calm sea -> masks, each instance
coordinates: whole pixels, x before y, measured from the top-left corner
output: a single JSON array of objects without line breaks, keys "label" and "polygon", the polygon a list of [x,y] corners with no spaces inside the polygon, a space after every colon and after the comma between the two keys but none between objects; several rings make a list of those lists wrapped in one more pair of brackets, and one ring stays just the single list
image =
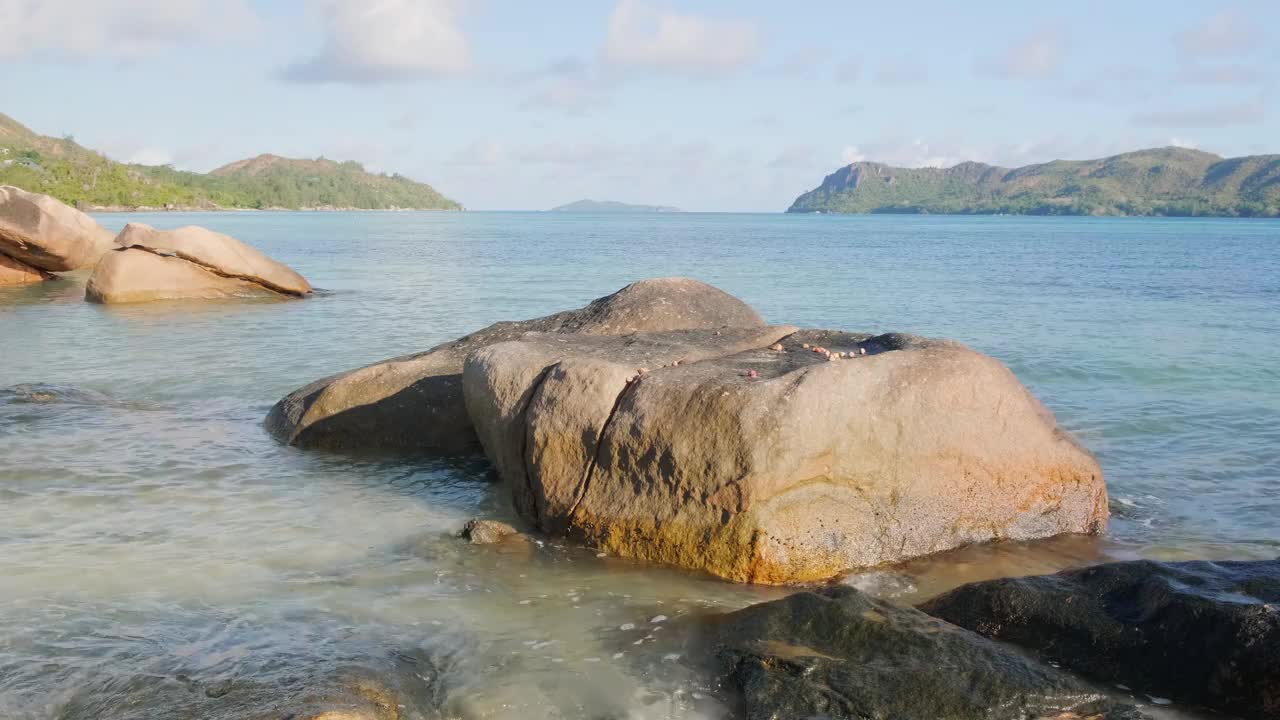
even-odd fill
[{"label": "calm sea", "polygon": [[[440,691],[432,697],[452,717],[718,717],[713,691],[651,620],[758,601],[778,591],[737,587],[688,573],[641,566],[550,542],[520,554],[466,546],[450,537],[468,517],[509,513],[483,462],[332,455],[280,447],[265,435],[260,421],[277,398],[318,377],[429,346],[500,319],[522,319],[576,306],[645,276],[688,275],[713,283],[751,303],[772,322],[873,332],[900,331],[956,338],[1003,360],[1102,461],[1112,495],[1113,522],[1108,537],[969,549],[848,580],[874,592],[910,603],[965,580],[1117,558],[1265,558],[1280,555],[1280,222],[1252,220],[787,216],[710,214],[592,215],[517,213],[230,213],[100,217],[114,231],[133,219],[164,227],[198,223],[239,237],[303,272],[321,292],[309,300],[104,306],[81,303],[84,274],[32,288],[0,290],[0,718],[186,717],[196,696],[184,682],[293,690],[334,668],[410,655],[430,659]],[[409,707],[406,717],[431,717],[430,709]]]}]

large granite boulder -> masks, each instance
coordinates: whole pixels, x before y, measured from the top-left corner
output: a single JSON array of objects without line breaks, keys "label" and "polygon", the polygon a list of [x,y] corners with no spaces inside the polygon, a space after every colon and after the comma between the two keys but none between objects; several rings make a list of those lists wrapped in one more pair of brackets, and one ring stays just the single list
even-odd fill
[{"label": "large granite boulder", "polygon": [[188,226],[168,231],[162,231],[140,223],[129,223],[114,240],[120,247],[138,247],[183,259],[221,276],[247,281],[286,295],[306,295],[312,291],[310,284],[298,273],[254,248],[232,237],[197,226]]},{"label": "large granite boulder", "polygon": [[463,374],[464,398],[486,453],[511,491],[517,511],[543,530],[562,533],[566,528],[591,479],[600,437],[625,390],[652,369],[691,363],[767,346],[797,331],[795,327],[767,327],[677,331],[620,336],[570,336],[555,334],[531,334],[518,341],[499,343],[477,351],[468,357]]},{"label": "large granite boulder", "polygon": [[0,255],[6,255],[32,268],[52,272],[73,270],[94,264],[113,244],[111,233],[103,228],[91,217],[47,195],[28,192],[12,186],[0,186]]},{"label": "large granite boulder", "polygon": [[364,449],[425,450],[447,453],[474,452],[477,448],[476,435],[463,400],[461,376],[465,358],[472,352],[495,343],[517,339],[529,332],[593,335],[606,335],[717,327],[759,327],[764,322],[747,304],[710,285],[688,278],[659,278],[637,282],[579,309],[526,321],[500,322],[459,339],[419,353],[399,357],[318,380],[291,393],[273,407],[266,420],[266,427],[278,440],[300,447],[346,450]]},{"label": "large granite boulder", "polygon": [[293,270],[234,238],[199,227],[185,227],[170,231],[160,231],[143,224],[131,223],[117,237],[118,248],[104,256],[95,268],[86,287],[86,299],[103,303],[123,303],[181,299],[215,299],[262,296],[303,296],[311,292],[310,284]]},{"label": "large granite boulder", "polygon": [[602,343],[599,339],[531,337],[473,352],[463,375],[467,404],[491,462],[513,491],[518,512],[546,531],[568,533],[610,554],[704,570],[734,581],[780,584],[824,580],[854,568],[874,566],[984,541],[1100,532],[1109,516],[1102,472],[1092,456],[1056,427],[1054,418],[1001,363],[957,343],[894,334],[877,336],[823,331],[799,331],[774,343],[782,329],[766,328],[678,342],[669,336],[639,335]]},{"label": "large granite boulder", "polygon": [[17,285],[32,283],[53,279],[54,275],[0,253],[0,286]]},{"label": "large granite boulder", "polygon": [[990,637],[1033,649],[1046,658],[1103,681],[1123,683],[1133,689],[1258,720],[1280,717],[1280,559],[1255,562],[1124,562],[1066,571],[1053,575],[994,580],[962,586],[921,606],[926,612]]},{"label": "large granite boulder", "polygon": [[122,248],[109,252],[101,259],[88,280],[85,296],[89,301],[107,304],[130,303],[187,299],[215,300],[219,299],[280,296],[261,285],[245,280],[218,275],[198,265],[174,256],[158,254],[149,250],[135,248]]},{"label": "large granite boulder", "polygon": [[1018,652],[914,610],[878,601],[850,587],[837,586],[801,593],[712,618],[698,642],[738,704],[736,717],[752,720],[780,720],[784,718],[823,718],[829,720],[937,720],[1130,719],[1144,717],[1134,709],[1114,702],[1065,673],[1037,663]]}]

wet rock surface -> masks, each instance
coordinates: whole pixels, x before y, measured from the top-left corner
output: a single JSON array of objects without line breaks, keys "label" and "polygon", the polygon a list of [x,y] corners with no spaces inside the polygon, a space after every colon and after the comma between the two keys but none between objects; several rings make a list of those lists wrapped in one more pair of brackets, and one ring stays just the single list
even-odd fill
[{"label": "wet rock surface", "polygon": [[1057,428],[1054,418],[1001,363],[954,342],[894,334],[880,336],[779,327],[597,338],[534,336],[488,347],[469,356],[464,374],[465,400],[488,456],[513,493],[517,511],[544,531],[568,533],[611,554],[703,570],[734,581],[781,584],[827,579],[849,569],[895,562],[976,542],[1098,532],[1106,525],[1107,497],[1101,470],[1093,457]]},{"label": "wet rock surface", "polygon": [[518,339],[528,332],[605,335],[721,327],[757,327],[764,324],[759,315],[743,302],[710,285],[687,278],[659,278],[637,282],[581,308],[531,320],[499,323],[421,353],[410,354],[318,380],[291,393],[272,408],[264,425],[280,441],[301,447],[340,450],[407,450],[454,454],[475,453],[479,448],[474,428],[466,410],[462,388],[463,363],[469,354],[492,344]]},{"label": "wet rock surface", "polygon": [[500,521],[485,519],[474,519],[467,522],[463,529],[461,536],[472,544],[477,545],[484,545],[497,543],[520,536],[519,530],[510,524]]},{"label": "wet rock surface", "polygon": [[707,662],[719,672],[725,689],[736,703],[737,717],[753,720],[780,720],[784,718],[974,720],[1092,719],[1129,720],[1145,717],[1134,708],[1117,704],[1068,674],[1038,663],[1014,650],[914,610],[877,601],[852,588],[840,586],[800,593],[709,619],[696,643]]},{"label": "wet rock surface", "polygon": [[1280,560],[1244,562],[1124,562],[1066,571],[1053,575],[1002,579],[966,585],[923,604],[926,612],[991,637],[1034,650],[1044,657],[1102,681],[1122,683],[1138,691],[1257,719],[1280,717]]}]

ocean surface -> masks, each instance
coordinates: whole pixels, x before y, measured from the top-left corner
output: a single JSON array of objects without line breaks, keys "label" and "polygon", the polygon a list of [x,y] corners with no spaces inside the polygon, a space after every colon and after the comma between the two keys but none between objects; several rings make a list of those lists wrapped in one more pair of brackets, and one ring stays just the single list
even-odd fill
[{"label": "ocean surface", "polygon": [[688,275],[710,282],[750,302],[772,322],[873,332],[898,331],[956,338],[1003,360],[1103,462],[1114,519],[1107,536],[972,548],[851,577],[847,583],[911,604],[964,581],[1118,559],[1266,559],[1280,554],[1280,222],[1247,220],[673,214],[617,215],[510,213],[216,213],[100,216],[112,231],[135,219],[165,228],[198,223],[236,236],[301,271],[320,291],[304,301],[197,302],[105,307],[82,302],[85,272],[27,289],[0,289],[0,719],[214,718],[219,698],[269,697],[279,703],[352,666],[413,674],[431,689],[403,717],[520,718],[715,718],[724,715],[714,687],[683,656],[670,628],[684,616],[774,598],[781,591],[730,585],[700,575],[627,562],[547,540],[519,552],[467,545],[452,537],[471,516],[510,517],[506,500],[483,461],[307,452],[279,446],[260,425],[274,401],[312,379],[436,344],[501,319],[522,319],[574,307],[647,276]]}]

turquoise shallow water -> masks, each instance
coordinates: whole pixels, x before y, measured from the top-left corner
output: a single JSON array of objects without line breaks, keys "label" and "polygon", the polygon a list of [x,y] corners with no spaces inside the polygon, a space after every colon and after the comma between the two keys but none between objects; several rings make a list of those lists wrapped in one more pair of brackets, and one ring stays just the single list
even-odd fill
[{"label": "turquoise shallow water", "polygon": [[[0,718],[123,717],[130,697],[155,718],[161,705],[181,717],[186,699],[168,679],[180,673],[208,683],[249,680],[286,687],[301,666],[317,673],[348,662],[373,662],[389,649],[446,659],[444,706],[461,717],[594,717],[617,711],[636,717],[714,717],[719,711],[709,688],[646,628],[651,617],[742,605],[774,594],[547,544],[516,555],[466,547],[448,537],[470,516],[507,512],[482,462],[310,454],[274,444],[259,423],[274,400],[317,377],[432,345],[497,320],[526,318],[576,306],[642,277],[690,274],[753,303],[770,321],[872,332],[901,331],[960,339],[1003,360],[1102,461],[1111,491],[1114,519],[1108,537],[966,550],[849,580],[908,602],[971,578],[1050,569],[1108,558],[1262,558],[1280,551],[1280,223],[1247,220],[711,215],[576,215],[521,213],[231,213],[101,217],[113,231],[132,219],[166,227],[196,222],[237,236],[298,269],[323,291],[307,301],[98,306],[81,303],[84,274],[33,288],[0,290]],[[136,677],[160,679],[139,691]]]}]

